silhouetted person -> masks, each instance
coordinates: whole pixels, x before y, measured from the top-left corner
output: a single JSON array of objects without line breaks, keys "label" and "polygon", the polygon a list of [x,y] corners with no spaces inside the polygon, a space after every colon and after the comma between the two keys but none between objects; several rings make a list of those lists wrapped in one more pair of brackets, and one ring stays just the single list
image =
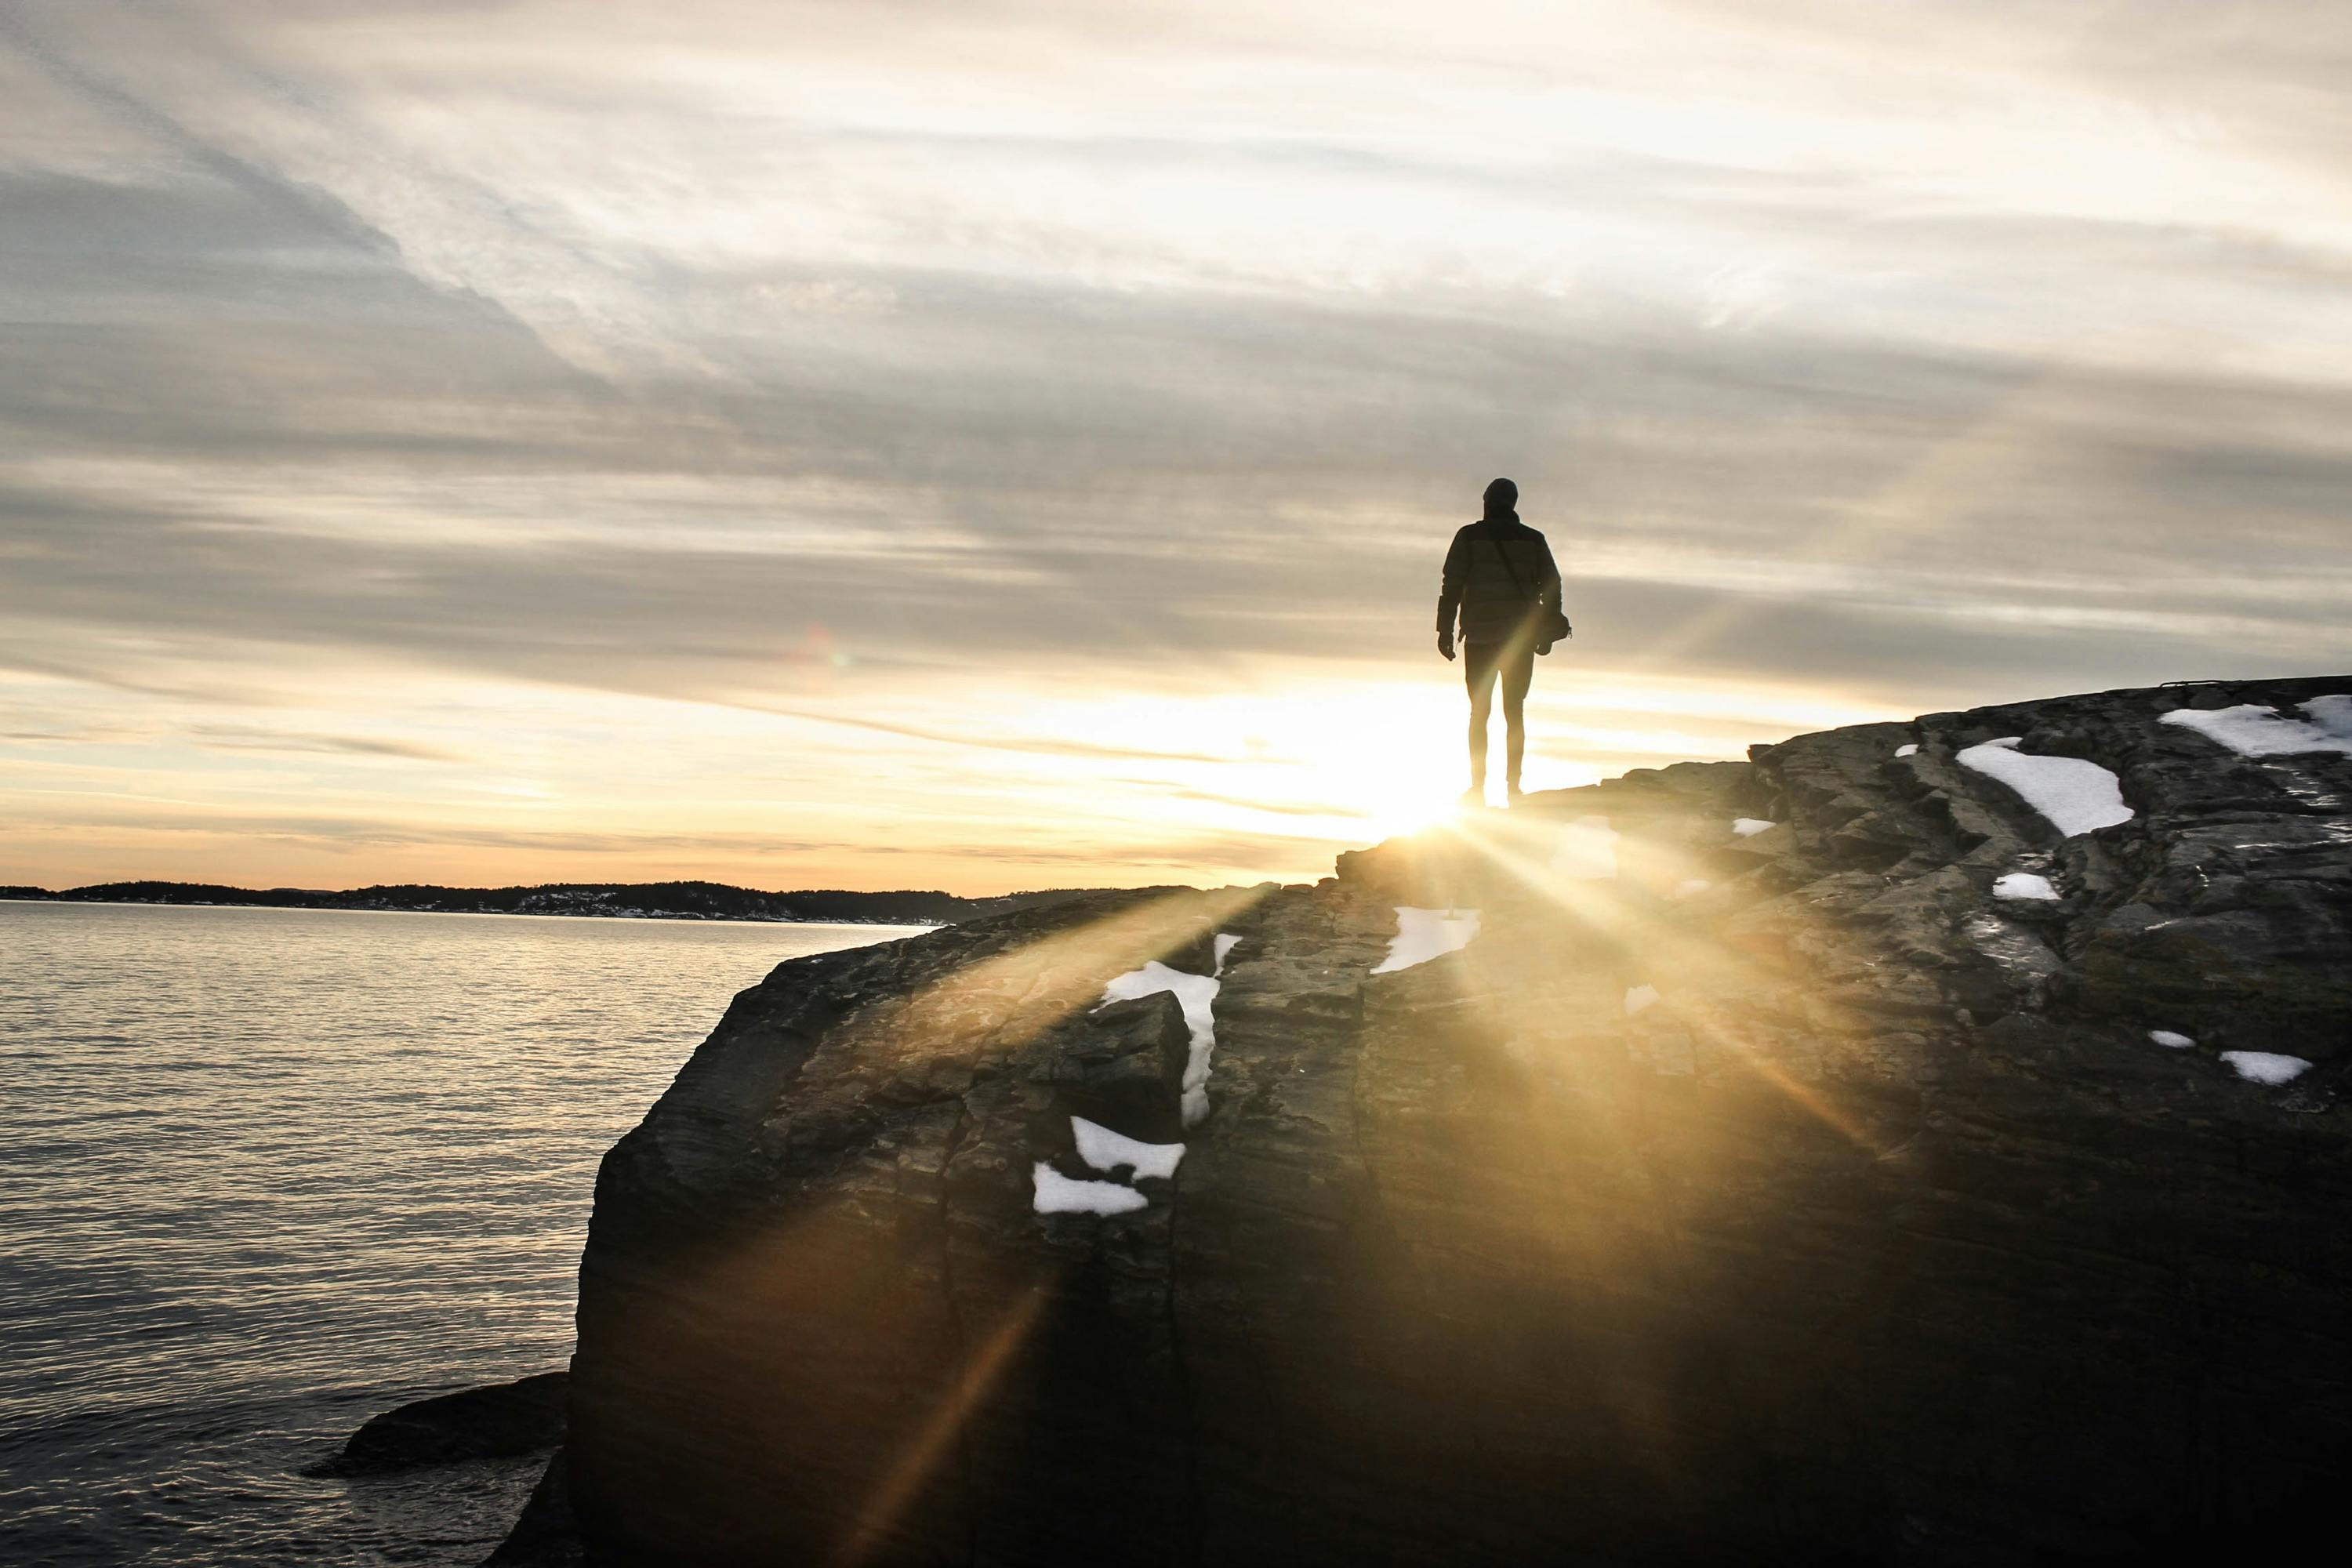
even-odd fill
[{"label": "silhouetted person", "polygon": [[1457,531],[1445,558],[1437,616],[1437,647],[1446,659],[1454,658],[1457,613],[1471,710],[1468,735],[1471,784],[1465,800],[1483,800],[1486,769],[1487,731],[1493,688],[1500,677],[1507,729],[1507,791],[1511,803],[1518,800],[1524,749],[1524,701],[1531,683],[1534,657],[1549,651],[1555,637],[1569,635],[1568,624],[1560,613],[1560,579],[1544,535],[1522,523],[1515,510],[1517,489],[1509,479],[1496,479],[1485,489],[1483,519]]}]

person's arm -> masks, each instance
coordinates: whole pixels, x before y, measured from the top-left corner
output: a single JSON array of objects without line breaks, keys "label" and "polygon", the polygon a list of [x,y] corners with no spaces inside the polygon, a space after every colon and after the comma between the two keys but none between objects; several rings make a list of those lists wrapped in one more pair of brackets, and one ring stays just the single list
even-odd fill
[{"label": "person's arm", "polygon": [[1465,561],[1465,539],[1467,530],[1458,531],[1450,545],[1444,563],[1436,621],[1437,645],[1442,655],[1449,660],[1454,657],[1454,640],[1455,626],[1464,589]]}]

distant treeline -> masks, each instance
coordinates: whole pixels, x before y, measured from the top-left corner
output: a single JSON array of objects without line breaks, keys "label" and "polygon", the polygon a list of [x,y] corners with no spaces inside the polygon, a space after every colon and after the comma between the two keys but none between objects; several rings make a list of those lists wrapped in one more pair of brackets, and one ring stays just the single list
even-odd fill
[{"label": "distant treeline", "polygon": [[171,881],[135,881],[95,885],[58,891],[28,887],[0,887],[0,898],[60,901],[690,919],[866,923],[950,923],[1076,896],[1072,889],[1023,892],[971,900],[937,891],[865,892],[840,890],[768,892],[703,881],[677,881],[640,884],[555,884],[493,889],[466,889],[425,885],[382,885],[341,891],[297,889],[256,889]]}]

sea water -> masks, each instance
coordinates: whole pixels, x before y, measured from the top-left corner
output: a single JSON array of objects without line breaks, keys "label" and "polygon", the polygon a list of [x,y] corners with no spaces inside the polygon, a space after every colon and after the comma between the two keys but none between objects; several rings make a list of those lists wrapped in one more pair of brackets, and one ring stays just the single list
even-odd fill
[{"label": "sea water", "polygon": [[368,1416],[411,1398],[563,1367],[572,1344],[575,1277],[599,1157],[640,1118],[736,993],[786,958],[903,936],[901,928],[0,902],[0,1563],[474,1563],[495,1546],[539,1473],[536,1457],[352,1479],[302,1477]]}]

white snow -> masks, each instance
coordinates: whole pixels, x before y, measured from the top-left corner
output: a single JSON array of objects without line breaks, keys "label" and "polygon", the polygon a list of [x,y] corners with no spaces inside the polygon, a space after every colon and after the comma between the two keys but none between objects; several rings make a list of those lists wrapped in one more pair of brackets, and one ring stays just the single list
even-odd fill
[{"label": "white snow", "polygon": [[1129,1000],[1171,991],[1178,999],[1196,1051],[1213,1044],[1213,1003],[1221,984],[1214,975],[1202,975],[1177,970],[1153,960],[1141,968],[1118,976],[1105,987],[1103,1003]]},{"label": "white snow", "polygon": [[1130,1000],[1167,991],[1175,994],[1191,1033],[1189,1058],[1182,1083],[1181,1108],[1184,1126],[1195,1125],[1207,1115],[1208,1102],[1204,1089],[1214,1044],[1213,1004],[1222,984],[1218,978],[1177,970],[1154,960],[1140,969],[1118,975],[1106,986],[1103,1002]]},{"label": "white snow", "polygon": [[2062,897],[2045,876],[2024,872],[2011,872],[2000,876],[1993,884],[1992,892],[1996,898],[2013,900],[2056,900]]},{"label": "white snow", "polygon": [[1070,1120],[1078,1155],[1090,1168],[1110,1174],[1121,1166],[1132,1167],[1134,1179],[1172,1177],[1186,1151],[1185,1143],[1154,1144],[1132,1139],[1086,1119],[1073,1115]]},{"label": "white snow", "polygon": [[1623,1006],[1626,1016],[1635,1015],[1660,1001],[1660,994],[1653,985],[1642,984],[1628,989],[1624,994]]},{"label": "white snow", "polygon": [[1063,1176],[1044,1161],[1033,1163],[1033,1209],[1038,1214],[1090,1213],[1106,1215],[1131,1212],[1147,1206],[1147,1197],[1133,1187],[1114,1182],[1075,1181]]},{"label": "white snow", "polygon": [[1229,955],[1243,939],[1238,935],[1228,933],[1218,933],[1213,939],[1214,973],[1221,975]]},{"label": "white snow", "polygon": [[2153,1029],[2147,1032],[2148,1039],[2154,1043],[2168,1048],[2189,1048],[2196,1043],[2191,1037],[2170,1030]]},{"label": "white snow", "polygon": [[2312,1064],[2306,1059],[2288,1055],[2250,1051],[2223,1051],[2220,1058],[2230,1064],[2242,1079],[2266,1085],[2280,1085],[2290,1081],[2310,1068]]},{"label": "white snow", "polygon": [[1896,749],[1895,755],[1898,758],[1909,757],[1916,753],[1920,747],[1916,743],[1906,743]]},{"label": "white snow", "polygon": [[1778,825],[1768,820],[1742,817],[1735,819],[1731,826],[1734,833],[1742,837],[1754,836]]},{"label": "white snow", "polygon": [[1712,884],[1705,879],[1688,879],[1678,883],[1673,892],[1673,897],[1677,900],[1686,898],[1706,890]]},{"label": "white snow", "polygon": [[1552,870],[1565,878],[1579,879],[1613,879],[1618,873],[1616,845],[1619,837],[1605,816],[1585,816],[1574,819],[1560,829],[1549,864]]},{"label": "white snow", "polygon": [[1444,910],[1397,906],[1399,929],[1383,961],[1370,972],[1375,974],[1401,971],[1463,948],[1479,933],[1479,910]]},{"label": "white snow", "polygon": [[2315,698],[2301,706],[2308,720],[2289,719],[2270,706],[2247,704],[2212,710],[2180,709],[2162,714],[2159,721],[2193,730],[2242,755],[2252,757],[2329,752],[2352,755],[2352,696],[2339,694]]},{"label": "white snow", "polygon": [[1964,749],[1956,755],[1961,764],[2006,784],[2067,837],[2130,820],[2136,814],[2123,800],[2118,779],[2112,771],[2084,759],[2024,753],[2016,750],[2022,737],[2007,737]]}]

